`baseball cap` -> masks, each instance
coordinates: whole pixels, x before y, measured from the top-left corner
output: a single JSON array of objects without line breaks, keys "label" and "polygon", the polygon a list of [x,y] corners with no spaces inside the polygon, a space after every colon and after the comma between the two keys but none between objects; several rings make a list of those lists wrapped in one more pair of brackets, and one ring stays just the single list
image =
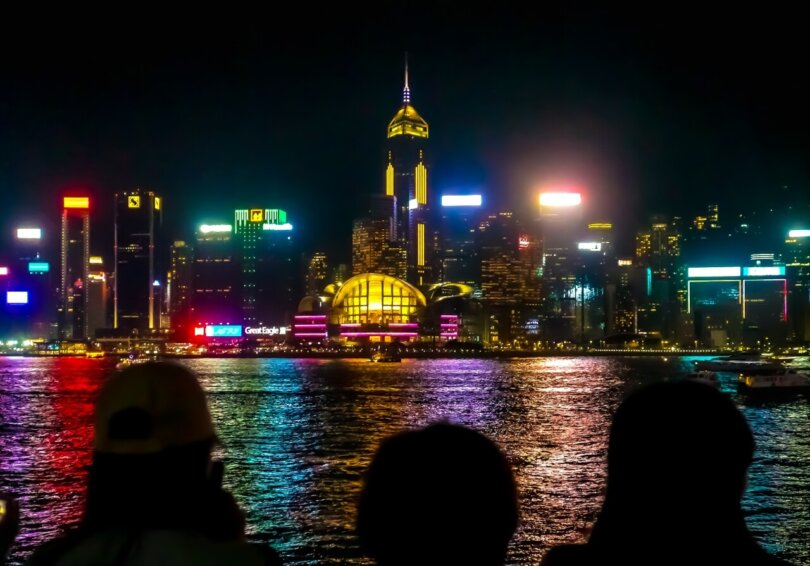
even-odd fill
[{"label": "baseball cap", "polygon": [[169,448],[183,446],[206,440],[215,440],[216,436],[204,392],[195,374],[184,366],[163,362],[152,362],[131,366],[111,376],[102,386],[96,404],[94,440],[94,451],[115,454],[153,454]]}]

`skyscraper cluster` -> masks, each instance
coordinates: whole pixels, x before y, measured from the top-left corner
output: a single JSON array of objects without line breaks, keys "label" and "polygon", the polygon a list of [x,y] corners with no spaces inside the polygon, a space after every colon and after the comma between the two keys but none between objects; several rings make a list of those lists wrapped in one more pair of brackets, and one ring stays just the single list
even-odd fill
[{"label": "skyscraper cluster", "polygon": [[[17,227],[14,247],[0,257],[0,287],[4,293],[0,335],[73,340],[93,338],[232,339],[274,336],[299,344],[328,342],[472,342],[503,348],[555,347],[564,344],[634,347],[645,344],[716,347],[810,341],[810,215],[807,210],[788,219],[776,212],[723,217],[719,204],[710,204],[691,218],[656,214],[636,229],[633,253],[621,254],[614,221],[588,206],[588,190],[569,186],[541,187],[533,210],[513,211],[491,207],[486,190],[435,190],[432,182],[428,123],[413,107],[407,63],[401,104],[386,128],[379,183],[370,189],[361,215],[352,222],[350,265],[317,250],[303,255],[285,210],[266,207],[239,208],[201,225],[183,239],[167,239],[163,216],[166,203],[156,191],[136,189],[115,193],[113,211],[99,211],[85,194],[69,194],[62,199],[60,230],[26,224]],[[91,249],[90,227],[109,218],[113,221],[113,242],[107,249]]]}]

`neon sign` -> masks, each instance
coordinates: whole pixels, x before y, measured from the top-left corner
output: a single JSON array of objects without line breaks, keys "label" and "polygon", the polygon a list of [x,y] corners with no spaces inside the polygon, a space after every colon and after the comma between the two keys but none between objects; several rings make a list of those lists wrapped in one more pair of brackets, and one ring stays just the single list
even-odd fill
[{"label": "neon sign", "polygon": [[690,267],[688,270],[688,277],[691,278],[716,277],[741,277],[741,267]]},{"label": "neon sign", "polygon": [[580,205],[582,201],[581,194],[572,192],[548,192],[546,193],[541,193],[539,197],[539,202],[542,207],[571,207]]},{"label": "neon sign", "polygon": [[66,209],[89,209],[89,197],[64,197],[63,202],[63,207]]},{"label": "neon sign", "polygon": [[29,300],[29,295],[27,291],[7,291],[6,295],[7,299],[6,300],[7,304],[12,305],[19,305],[28,304]]},{"label": "neon sign", "polygon": [[443,195],[441,198],[441,206],[452,207],[460,206],[467,207],[478,207],[482,205],[482,195],[478,194],[474,195]]},{"label": "neon sign", "polygon": [[258,327],[254,327],[246,326],[243,332],[247,335],[287,335],[287,327],[268,327],[262,326]]},{"label": "neon sign", "polygon": [[18,239],[33,239],[38,240],[42,238],[42,229],[38,228],[17,228],[16,234]]},{"label": "neon sign", "polygon": [[761,276],[785,276],[785,266],[768,266],[762,267],[758,266],[756,267],[743,267],[743,275],[747,277],[752,276],[752,277]]},{"label": "neon sign", "polygon": [[205,336],[214,338],[227,337],[229,338],[242,336],[242,325],[205,325]]},{"label": "neon sign", "polygon": [[232,232],[233,228],[231,224],[219,224],[213,225],[203,224],[199,226],[199,231],[202,233],[215,233]]},{"label": "neon sign", "polygon": [[49,263],[45,262],[29,262],[28,269],[29,273],[45,273],[49,272]]}]

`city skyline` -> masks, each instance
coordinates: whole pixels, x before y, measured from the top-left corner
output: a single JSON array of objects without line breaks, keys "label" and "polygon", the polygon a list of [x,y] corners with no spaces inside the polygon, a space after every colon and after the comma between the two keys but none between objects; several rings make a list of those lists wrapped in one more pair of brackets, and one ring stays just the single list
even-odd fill
[{"label": "city skyline", "polygon": [[[203,32],[174,35],[157,25],[150,45],[131,45],[108,36],[110,51],[86,57],[94,42],[80,34],[57,55],[46,48],[61,39],[59,31],[6,66],[15,87],[1,94],[0,112],[7,126],[0,139],[8,165],[0,173],[8,201],[0,219],[5,225],[13,215],[48,213],[36,204],[70,190],[87,189],[97,203],[112,202],[112,193],[140,188],[166,194],[168,223],[184,238],[198,221],[213,220],[223,194],[231,195],[233,207],[259,202],[291,211],[312,249],[323,247],[316,238],[329,242],[350,242],[351,220],[360,216],[367,196],[380,192],[383,130],[400,97],[403,53],[410,52],[413,101],[430,122],[433,192],[476,187],[507,209],[520,209],[550,177],[580,183],[591,202],[610,212],[619,227],[653,212],[684,214],[713,201],[729,212],[735,194],[746,194],[754,208],[787,186],[795,201],[805,198],[808,178],[804,142],[809,118],[794,89],[774,87],[791,82],[792,35],[745,18],[741,25],[714,28],[721,15],[710,13],[698,22],[681,13],[667,30],[571,12],[553,15],[533,29],[496,19],[490,28],[470,27],[474,42],[464,33],[464,20],[448,26],[440,17],[396,42],[384,41],[374,22],[351,27],[356,42],[335,47],[337,33],[324,23],[299,33],[262,34],[260,27],[224,33],[220,41],[209,44]],[[759,56],[739,40],[755,26],[763,39]],[[686,45],[674,41],[677,24],[690,34]],[[328,252],[349,258],[348,243]],[[318,207],[331,193],[349,196]],[[715,66],[718,57],[729,64]]]}]

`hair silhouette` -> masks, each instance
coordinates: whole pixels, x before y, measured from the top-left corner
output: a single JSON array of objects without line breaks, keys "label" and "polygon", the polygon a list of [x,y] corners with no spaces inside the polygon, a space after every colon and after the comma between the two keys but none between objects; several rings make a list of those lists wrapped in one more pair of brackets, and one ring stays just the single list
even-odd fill
[{"label": "hair silhouette", "polygon": [[728,396],[707,385],[683,381],[650,385],[631,394],[616,411],[610,433],[606,498],[587,545],[583,547],[561,547],[550,552],[543,564],[627,563],[636,564],[783,564],[765,553],[747,530],[740,504],[746,483],[746,472],[753,459],[754,439],[745,419]]},{"label": "hair silhouette", "polygon": [[449,424],[435,424],[423,429],[401,433],[385,440],[378,450],[367,472],[358,510],[358,532],[362,546],[381,566],[402,565],[444,565],[457,564],[489,566],[503,564],[508,544],[516,528],[518,514],[515,482],[510,466],[496,445],[482,434],[463,427]]}]

